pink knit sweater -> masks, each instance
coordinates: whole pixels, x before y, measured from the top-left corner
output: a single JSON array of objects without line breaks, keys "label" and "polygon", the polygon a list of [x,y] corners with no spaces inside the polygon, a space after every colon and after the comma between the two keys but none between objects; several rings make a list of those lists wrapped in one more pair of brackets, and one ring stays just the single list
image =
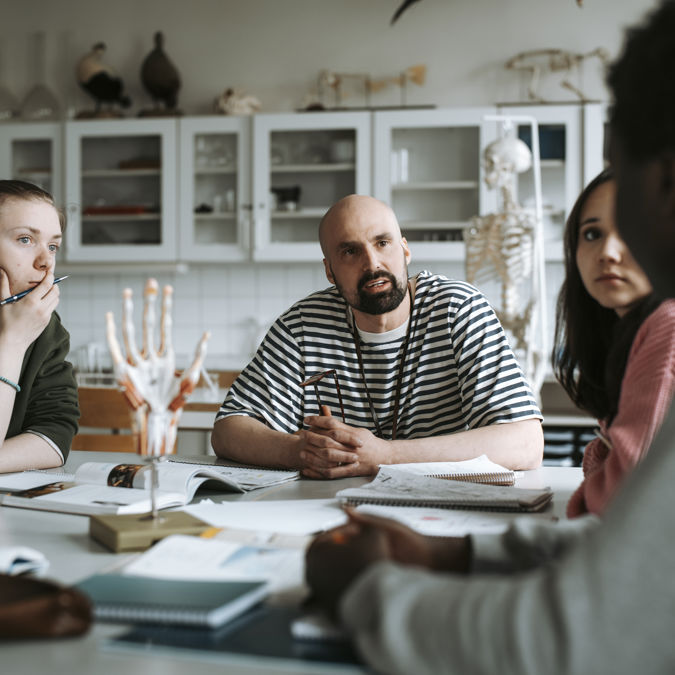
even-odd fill
[{"label": "pink knit sweater", "polygon": [[675,390],[675,300],[667,300],[660,305],[644,322],[637,332],[630,350],[622,383],[617,414],[609,427],[599,421],[602,434],[608,443],[599,438],[589,443],[584,451],[583,466],[584,480],[572,496],[567,507],[567,516],[573,518],[588,512],[599,514],[605,509],[623,479],[644,456],[662,423]]}]

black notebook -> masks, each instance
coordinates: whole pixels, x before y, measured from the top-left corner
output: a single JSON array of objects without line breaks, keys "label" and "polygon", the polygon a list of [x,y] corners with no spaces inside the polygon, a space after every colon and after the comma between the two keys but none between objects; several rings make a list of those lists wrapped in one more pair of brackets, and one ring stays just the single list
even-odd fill
[{"label": "black notebook", "polygon": [[96,620],[126,623],[148,623],[211,627],[220,626],[234,618],[265,598],[268,593],[268,584],[264,581],[188,581],[113,574],[99,574],[88,578],[75,586],[92,600]]}]

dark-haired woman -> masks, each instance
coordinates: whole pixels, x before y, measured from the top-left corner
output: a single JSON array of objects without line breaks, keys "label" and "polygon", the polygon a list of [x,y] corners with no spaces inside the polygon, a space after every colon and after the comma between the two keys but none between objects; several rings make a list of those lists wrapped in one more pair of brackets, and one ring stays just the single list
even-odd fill
[{"label": "dark-haired woman", "polygon": [[632,256],[617,230],[614,218],[616,186],[610,171],[605,171],[595,178],[580,195],[568,219],[565,234],[566,279],[558,298],[553,366],[557,378],[575,404],[599,419],[598,437],[585,448],[583,463],[584,480],[570,500],[567,509],[568,517],[575,517],[588,512],[601,514],[625,475],[641,460],[663,420],[674,392],[675,378],[675,300],[660,301],[654,297],[649,280]]},{"label": "dark-haired woman", "polygon": [[59,299],[59,287],[53,284],[55,257],[61,243],[63,226],[61,216],[49,194],[36,186],[19,181],[0,180],[0,298],[4,299],[28,289],[35,289],[20,300],[0,306],[0,473],[33,468],[48,468],[62,465],[68,453],[79,415],[77,388],[71,365],[65,359],[69,350],[69,336],[55,312]]}]

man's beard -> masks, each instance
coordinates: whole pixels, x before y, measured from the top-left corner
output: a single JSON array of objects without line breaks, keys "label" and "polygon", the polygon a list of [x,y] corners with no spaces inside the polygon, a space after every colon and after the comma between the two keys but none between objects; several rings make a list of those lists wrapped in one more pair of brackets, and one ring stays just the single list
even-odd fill
[{"label": "man's beard", "polygon": [[[408,289],[407,282],[407,276],[399,282],[392,273],[383,270],[376,272],[366,272],[359,281],[357,287],[357,297],[355,303],[349,300],[341,286],[334,277],[336,287],[347,303],[355,310],[372,315],[381,315],[392,311],[398,307],[404,299]],[[391,289],[377,293],[371,293],[364,291],[364,286],[375,279],[385,279],[390,281]]]}]

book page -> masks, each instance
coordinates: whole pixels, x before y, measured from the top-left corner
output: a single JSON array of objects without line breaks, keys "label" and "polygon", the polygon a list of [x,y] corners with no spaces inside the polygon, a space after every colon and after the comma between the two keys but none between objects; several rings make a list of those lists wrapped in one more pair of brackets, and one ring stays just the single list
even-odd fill
[{"label": "book page", "polygon": [[[150,495],[148,491],[142,490],[111,487],[84,483],[58,482],[50,485],[14,494],[3,498],[3,503],[15,506],[23,506],[57,511],[92,514],[109,513],[143,513],[150,510]],[[157,492],[157,502],[159,508],[182,505],[185,499],[181,494]]]},{"label": "book page", "polygon": [[280,591],[301,586],[303,582],[304,550],[244,545],[234,542],[184,535],[172,535],[163,539],[124,567],[123,573],[130,575],[191,580],[269,580],[271,590]]},{"label": "book page", "polygon": [[214,464],[213,458],[206,458],[202,459],[195,457],[182,458],[178,457],[173,457],[168,460],[172,464],[184,464],[195,467],[203,467],[216,472],[234,482],[244,491],[271,486],[299,479],[300,473],[296,470],[286,470],[270,469],[259,467],[251,467],[229,466],[221,464]]},{"label": "book page", "polygon": [[74,474],[64,473],[52,473],[48,471],[39,471],[35,470],[4,474],[0,474],[0,491],[14,491],[25,490],[42,486],[56,482],[73,482],[75,479]]},{"label": "book page", "polygon": [[103,485],[114,487],[133,488],[144,489],[146,480],[144,476],[149,467],[143,464],[133,463],[95,462],[85,462],[76,470],[75,479],[76,483]]}]

